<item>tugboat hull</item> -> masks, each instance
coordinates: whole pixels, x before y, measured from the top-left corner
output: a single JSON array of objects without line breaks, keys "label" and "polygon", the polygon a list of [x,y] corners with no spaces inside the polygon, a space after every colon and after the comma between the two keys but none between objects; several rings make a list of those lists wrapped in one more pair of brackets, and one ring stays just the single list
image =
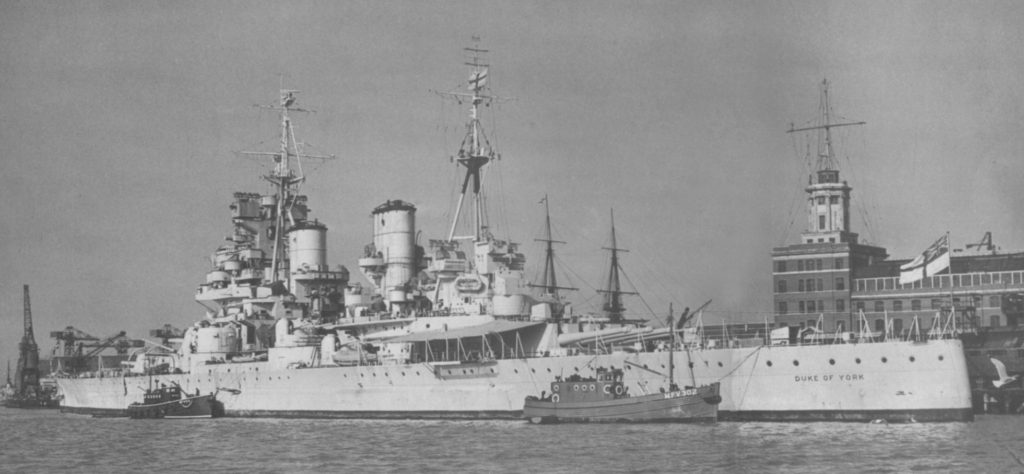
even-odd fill
[{"label": "tugboat hull", "polygon": [[719,384],[715,383],[711,385],[670,392],[639,396],[596,401],[566,402],[528,398],[524,405],[523,417],[533,423],[561,423],[666,422],[708,423],[717,421],[717,411],[719,400]]},{"label": "tugboat hull", "polygon": [[134,419],[153,418],[182,419],[193,418],[213,418],[216,412],[216,400],[213,395],[204,395],[150,404],[132,404],[127,409],[129,417]]}]

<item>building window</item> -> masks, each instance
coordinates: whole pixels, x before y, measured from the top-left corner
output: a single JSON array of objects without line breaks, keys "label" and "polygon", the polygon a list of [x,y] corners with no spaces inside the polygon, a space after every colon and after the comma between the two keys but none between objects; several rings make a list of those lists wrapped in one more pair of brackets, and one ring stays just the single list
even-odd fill
[{"label": "building window", "polygon": [[989,307],[995,307],[997,308],[1001,306],[1000,303],[1000,296],[998,295],[994,295],[989,297]]},{"label": "building window", "polygon": [[835,280],[835,290],[839,291],[844,290],[845,290],[845,281],[843,277],[836,277]]},{"label": "building window", "polygon": [[805,302],[803,301],[799,301],[798,305],[799,309],[799,313],[805,313]]},{"label": "building window", "polygon": [[808,301],[807,304],[807,312],[812,313],[816,311],[815,301]]},{"label": "building window", "polygon": [[931,309],[937,310],[942,308],[942,300],[940,299],[932,299],[931,302]]},{"label": "building window", "polygon": [[781,273],[786,272],[786,261],[782,260],[776,262],[776,272]]},{"label": "building window", "polygon": [[992,315],[990,318],[990,326],[995,327],[999,327],[1000,325],[1000,316],[998,315]]},{"label": "building window", "polygon": [[843,269],[844,267],[844,263],[845,263],[843,258],[836,258],[834,262],[834,268],[837,269]]},{"label": "building window", "polygon": [[952,286],[955,287],[959,287],[960,285],[960,276],[958,275],[953,275],[952,278],[953,283]]},{"label": "building window", "polygon": [[824,230],[825,228],[825,216],[823,215],[819,215],[819,230]]},{"label": "building window", "polygon": [[802,272],[803,270],[804,272],[804,260],[797,260],[797,270]]},{"label": "building window", "polygon": [[839,199],[838,196],[831,196],[829,200],[830,200],[830,204],[837,204],[839,203]]},{"label": "building window", "polygon": [[778,310],[779,314],[787,314],[788,310],[788,307],[787,302],[779,302],[778,305]]},{"label": "building window", "polygon": [[843,299],[838,299],[836,300],[835,301],[836,311],[839,312],[845,311],[845,300]]},{"label": "building window", "polygon": [[817,198],[817,203],[820,205],[824,205],[825,203],[825,197],[821,196]]},{"label": "building window", "polygon": [[885,328],[885,323],[884,319],[875,319],[875,331],[880,332],[884,332]]},{"label": "building window", "polygon": [[817,284],[816,289],[817,287],[818,291],[825,291],[825,288],[823,284],[823,279],[819,278],[818,280],[817,278]]},{"label": "building window", "polygon": [[806,287],[808,292],[812,292],[815,291],[814,279],[807,279]]},{"label": "building window", "polygon": [[864,280],[856,280],[857,285],[856,286],[857,291],[862,292],[866,291],[866,284]]},{"label": "building window", "polygon": [[816,328],[817,327],[816,320],[807,320],[806,323],[806,327],[812,328]]},{"label": "building window", "polygon": [[819,300],[817,304],[818,304],[818,310],[823,312],[827,309],[826,308],[824,304],[824,301],[820,300]]},{"label": "building window", "polygon": [[822,259],[817,259],[816,262],[817,270],[823,270],[824,268]]},{"label": "building window", "polygon": [[893,310],[894,312],[898,312],[903,311],[903,305],[901,300],[897,300],[893,301]]},{"label": "building window", "polygon": [[986,273],[981,275],[981,279],[980,283],[983,285],[990,284],[992,283],[992,277],[990,274]]},{"label": "building window", "polygon": [[845,330],[845,321],[840,320],[836,320],[836,331],[839,332],[844,332]]},{"label": "building window", "polygon": [[902,319],[893,319],[893,330],[895,334],[901,334],[903,330],[903,323]]},{"label": "building window", "polygon": [[799,292],[803,292],[806,291],[805,288],[805,280],[801,279],[799,280],[798,281],[798,290]]},{"label": "building window", "polygon": [[874,311],[877,312],[883,312],[884,310],[884,301],[875,301],[874,304]]},{"label": "building window", "polygon": [[865,304],[863,301],[860,301],[856,302],[856,308],[858,312],[863,312],[865,309]]},{"label": "building window", "polygon": [[911,300],[911,310],[914,311],[920,311],[921,309],[921,304],[920,300],[916,299],[912,299],[914,300]]},{"label": "building window", "polygon": [[786,293],[787,289],[786,280],[779,280],[778,283],[778,287],[777,292],[780,293]]}]

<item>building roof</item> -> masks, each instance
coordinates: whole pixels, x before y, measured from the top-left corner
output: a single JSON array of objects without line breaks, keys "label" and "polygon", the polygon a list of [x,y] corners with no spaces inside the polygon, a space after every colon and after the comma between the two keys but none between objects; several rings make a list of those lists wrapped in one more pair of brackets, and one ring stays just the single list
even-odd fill
[{"label": "building roof", "polygon": [[[952,256],[951,261],[951,272],[955,274],[966,273],[996,272],[1009,271],[1019,271],[1024,270],[1024,252],[1002,254],[967,256]],[[899,276],[900,266],[911,261],[909,258],[901,260],[888,260],[876,263],[869,266],[853,269],[853,278],[868,278],[891,277]],[[948,275],[949,271],[944,271],[939,273]]]}]

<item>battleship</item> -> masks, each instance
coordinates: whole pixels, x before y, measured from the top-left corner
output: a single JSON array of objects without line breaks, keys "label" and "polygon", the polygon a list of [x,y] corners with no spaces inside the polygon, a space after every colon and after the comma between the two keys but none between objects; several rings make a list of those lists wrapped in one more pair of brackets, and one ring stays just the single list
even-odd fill
[{"label": "battleship", "polygon": [[217,393],[226,417],[236,417],[517,419],[523,415],[523,400],[544,390],[552,379],[592,373],[601,366],[622,369],[622,383],[638,396],[646,394],[667,369],[665,351],[670,351],[676,362],[671,374],[697,386],[719,384],[719,420],[962,421],[973,419],[963,346],[953,334],[933,333],[921,338],[880,338],[848,332],[814,338],[796,328],[769,328],[750,340],[708,337],[700,331],[699,314],[688,327],[654,327],[653,322],[625,318],[617,273],[618,255],[612,223],[611,267],[601,315],[578,314],[564,298],[554,277],[550,230],[544,279],[535,285],[525,275],[526,258],[516,243],[496,238],[489,228],[482,189],[486,167],[500,156],[487,137],[478,113],[497,98],[490,92],[485,50],[467,47],[470,74],[466,89],[445,94],[469,106],[465,137],[452,160],[464,174],[447,236],[420,245],[414,203],[389,198],[370,212],[374,237],[356,263],[369,284],[352,283],[347,268],[327,264],[327,226],[311,217],[307,196],[301,194],[302,160],[312,158],[295,139],[291,115],[297,110],[298,91],[283,90],[274,108],[280,116],[280,150],[246,153],[271,160],[273,168],[266,176],[273,193],[235,193],[230,209],[233,234],[212,254],[212,267],[194,297],[207,315],[187,329],[176,347],[161,346],[138,354],[117,371],[68,375],[57,378],[65,413],[124,416],[128,405],[144,400],[139,376],[182,388],[184,392]]}]

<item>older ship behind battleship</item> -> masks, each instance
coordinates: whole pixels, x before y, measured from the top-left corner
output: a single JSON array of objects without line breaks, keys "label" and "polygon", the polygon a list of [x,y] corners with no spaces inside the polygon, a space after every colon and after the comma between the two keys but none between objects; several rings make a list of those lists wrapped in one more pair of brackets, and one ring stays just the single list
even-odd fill
[{"label": "older ship behind battleship", "polygon": [[[471,106],[466,135],[454,161],[466,172],[448,236],[418,246],[414,204],[391,199],[372,210],[373,240],[357,264],[370,283],[366,289],[350,283],[347,269],[327,265],[326,226],[309,216],[306,197],[298,192],[304,177],[296,161],[308,158],[294,138],[289,112],[297,110],[296,91],[282,91],[279,111],[282,149],[256,155],[272,159],[275,168],[265,178],[275,186],[273,194],[236,193],[230,208],[234,231],[228,242],[214,253],[213,266],[194,298],[208,310],[205,318],[186,330],[179,346],[147,351],[117,373],[69,375],[58,379],[65,412],[121,416],[145,395],[138,378],[145,376],[187,392],[216,393],[227,417],[519,418],[525,397],[542,392],[553,378],[592,373],[598,366],[622,370],[622,383],[640,396],[667,372],[665,351],[674,351],[673,377],[700,385],[720,384],[719,420],[826,420],[959,421],[973,418],[962,342],[946,331],[913,338],[884,338],[868,333],[807,334],[796,329],[766,327],[757,337],[745,340],[710,337],[698,327],[658,327],[623,317],[622,291],[617,285],[617,247],[612,242],[612,274],[605,292],[604,314],[599,317],[576,314],[560,296],[552,267],[551,236],[547,235],[548,260],[542,284],[532,285],[524,274],[525,258],[514,243],[494,238],[487,225],[482,192],[484,168],[498,156],[488,140],[477,113],[493,99],[486,86],[488,66],[479,59],[486,51],[470,48],[468,91],[448,94]],[[460,220],[472,225],[466,235],[458,235]],[[676,331],[682,336],[677,344],[667,343]],[[824,175],[839,178],[837,169]]]}]

